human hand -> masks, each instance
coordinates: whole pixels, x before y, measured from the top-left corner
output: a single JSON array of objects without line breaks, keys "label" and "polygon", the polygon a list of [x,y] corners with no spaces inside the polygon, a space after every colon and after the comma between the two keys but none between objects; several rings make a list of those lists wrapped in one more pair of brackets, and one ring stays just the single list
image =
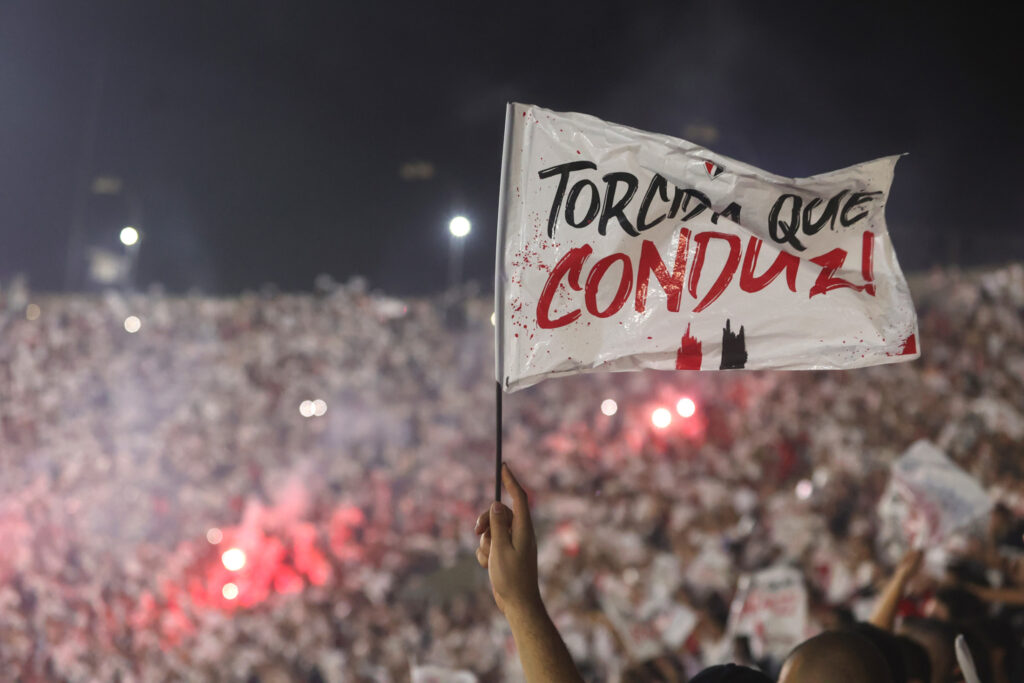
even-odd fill
[{"label": "human hand", "polygon": [[537,546],[526,494],[506,464],[502,467],[502,482],[512,498],[513,510],[498,502],[494,502],[488,511],[483,512],[477,520],[475,531],[480,537],[480,542],[476,555],[481,566],[487,569],[492,586],[492,591],[499,610],[509,618],[510,613],[532,609],[541,604],[537,572]]},{"label": "human hand", "polygon": [[920,549],[912,549],[905,554],[898,564],[895,571],[899,577],[906,581],[912,578],[920,569],[924,555],[924,551]]}]

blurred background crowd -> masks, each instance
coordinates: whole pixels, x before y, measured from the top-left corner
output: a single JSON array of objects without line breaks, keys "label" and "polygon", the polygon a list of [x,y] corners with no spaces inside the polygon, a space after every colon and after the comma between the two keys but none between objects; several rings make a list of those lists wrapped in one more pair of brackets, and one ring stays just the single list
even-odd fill
[{"label": "blurred background crowd", "polygon": [[[113,680],[405,681],[440,669],[440,680],[517,680],[515,647],[475,559],[474,520],[492,498],[495,430],[491,302],[466,287],[443,296],[399,299],[372,292],[358,279],[341,285],[320,277],[312,294],[262,292],[222,298],[161,293],[39,295],[15,280],[0,291],[0,669],[12,680]],[[1022,613],[977,587],[1024,588],[1024,314],[1024,269],[1018,264],[972,272],[938,268],[910,279],[920,318],[921,360],[848,372],[631,373],[560,378],[505,397],[505,455],[530,493],[538,532],[541,586],[550,612],[587,679],[614,681],[652,661],[647,680],[690,674],[709,664],[738,660],[775,672],[771,633],[738,634],[728,623],[741,575],[768,567],[795,567],[808,597],[804,635],[868,617],[907,544],[887,533],[878,509],[893,461],[916,439],[929,439],[983,486],[996,508],[929,552],[899,604],[900,618],[933,618],[969,633],[996,681],[1022,680]]]}]

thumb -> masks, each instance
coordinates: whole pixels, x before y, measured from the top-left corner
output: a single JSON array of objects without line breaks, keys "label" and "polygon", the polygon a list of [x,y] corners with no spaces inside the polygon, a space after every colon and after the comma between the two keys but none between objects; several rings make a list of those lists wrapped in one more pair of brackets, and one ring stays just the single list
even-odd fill
[{"label": "thumb", "polygon": [[489,513],[490,521],[491,540],[492,546],[498,549],[503,549],[507,547],[511,547],[511,532],[512,512],[508,507],[496,501],[492,503]]}]

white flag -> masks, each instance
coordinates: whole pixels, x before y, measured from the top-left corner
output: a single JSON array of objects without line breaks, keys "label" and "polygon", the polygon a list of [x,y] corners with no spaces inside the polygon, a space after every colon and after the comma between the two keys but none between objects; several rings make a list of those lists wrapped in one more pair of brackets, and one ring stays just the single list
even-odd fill
[{"label": "white flag", "polygon": [[897,156],[799,180],[777,176],[682,140],[605,122],[589,115],[554,112],[531,105],[509,104],[506,122],[496,263],[497,378],[508,391],[529,386],[547,377],[599,370],[672,369],[846,369],[913,359],[919,355],[916,314],[887,232],[884,213]]},{"label": "white flag", "polygon": [[730,609],[727,631],[730,636],[747,636],[750,640],[752,654],[759,659],[766,656],[774,657],[780,661],[798,644],[807,638],[808,597],[802,573],[793,567],[779,565],[741,576],[738,582],[737,591]]},{"label": "white flag", "polygon": [[893,462],[890,483],[878,507],[884,524],[898,525],[903,541],[917,547],[931,547],[942,543],[952,534],[989,512],[993,504],[991,499],[981,484],[928,440],[919,440],[911,445],[904,454]]}]

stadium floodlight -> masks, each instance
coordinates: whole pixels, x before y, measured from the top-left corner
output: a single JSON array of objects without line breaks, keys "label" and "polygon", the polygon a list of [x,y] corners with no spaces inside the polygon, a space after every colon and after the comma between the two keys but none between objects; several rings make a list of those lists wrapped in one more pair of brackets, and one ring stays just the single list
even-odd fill
[{"label": "stadium floodlight", "polygon": [[664,407],[660,407],[653,411],[651,420],[654,426],[659,429],[663,429],[669,426],[672,421],[672,416],[670,411]]},{"label": "stadium floodlight", "polygon": [[471,228],[471,224],[469,220],[463,216],[457,216],[452,218],[449,224],[449,232],[455,237],[461,238],[467,236],[470,232]]},{"label": "stadium floodlight", "polygon": [[694,416],[696,409],[696,404],[690,397],[683,397],[676,403],[676,411],[681,417],[688,418]]},{"label": "stadium floodlight", "polygon": [[120,241],[126,246],[131,246],[136,244],[139,239],[139,233],[133,226],[125,226],[120,232]]},{"label": "stadium floodlight", "polygon": [[247,558],[245,552],[239,548],[230,548],[222,553],[221,560],[225,568],[230,571],[239,571],[245,566]]}]

